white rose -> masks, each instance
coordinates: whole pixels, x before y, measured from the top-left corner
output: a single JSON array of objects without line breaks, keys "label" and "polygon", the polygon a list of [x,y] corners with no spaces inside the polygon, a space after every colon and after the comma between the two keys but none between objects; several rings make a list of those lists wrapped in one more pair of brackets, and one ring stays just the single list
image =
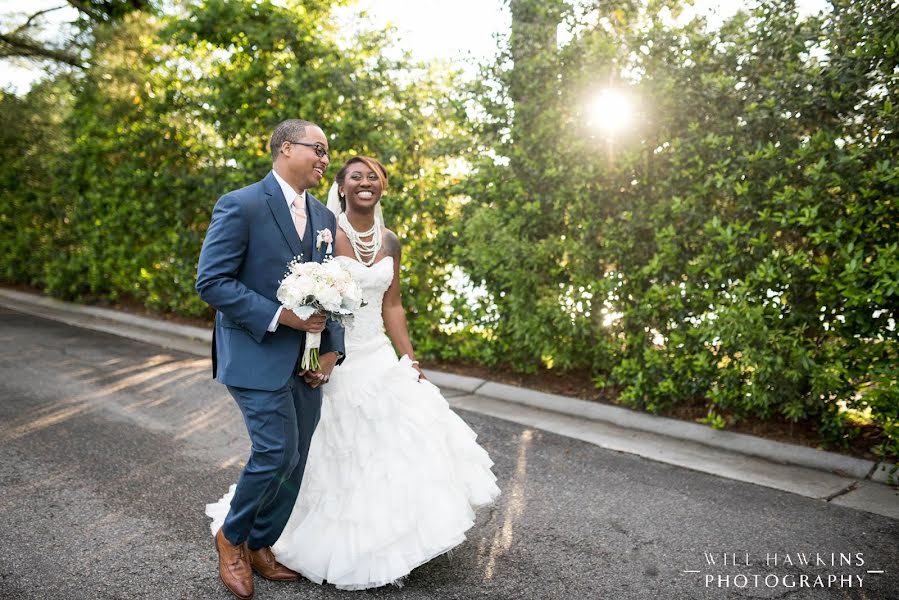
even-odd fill
[{"label": "white rose", "polygon": [[308,262],[304,263],[298,263],[296,267],[295,272],[299,275],[312,276],[316,275],[321,265],[317,263],[313,262]]},{"label": "white rose", "polygon": [[326,310],[335,311],[340,307],[341,301],[341,296],[337,289],[331,286],[324,286],[324,285],[316,290],[315,296]]}]

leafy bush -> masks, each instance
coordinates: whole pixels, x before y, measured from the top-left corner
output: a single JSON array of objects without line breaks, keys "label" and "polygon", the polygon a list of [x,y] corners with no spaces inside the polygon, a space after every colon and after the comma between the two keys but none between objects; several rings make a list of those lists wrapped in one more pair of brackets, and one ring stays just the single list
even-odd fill
[{"label": "leafy bush", "polygon": [[[580,13],[564,2],[513,1],[513,27],[505,57],[489,69],[474,91],[486,114],[478,133],[495,155],[482,157],[466,187],[470,196],[455,258],[491,294],[495,314],[481,313],[483,353],[527,371],[538,366],[590,369],[599,385],[621,385],[620,402],[657,413],[685,401],[707,401],[711,422],[723,411],[735,418],[779,418],[817,421],[826,439],[846,444],[857,431],[850,414],[876,423],[886,434],[880,453],[898,454],[899,401],[896,318],[899,263],[896,114],[899,25],[890,2],[836,2],[826,14],[800,19],[792,2],[774,0],[734,17],[715,32],[696,19],[678,26],[670,21],[678,5],[652,1],[644,12],[627,2],[589,4]],[[589,130],[585,98],[606,85],[637,98],[638,116],[631,130],[612,138]],[[573,36],[563,45],[545,43],[561,23]]]}]

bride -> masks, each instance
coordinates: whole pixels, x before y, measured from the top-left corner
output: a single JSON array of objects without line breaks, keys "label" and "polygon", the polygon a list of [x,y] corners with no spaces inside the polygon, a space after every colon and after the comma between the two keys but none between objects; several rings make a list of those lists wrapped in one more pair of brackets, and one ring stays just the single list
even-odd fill
[{"label": "bride", "polygon": [[[414,568],[460,544],[474,523],[474,508],[493,502],[500,495],[489,456],[475,441],[476,435],[450,408],[438,389],[424,378],[410,342],[400,294],[400,244],[396,235],[381,224],[379,200],[387,185],[386,169],[377,160],[360,156],[349,160],[337,175],[329,206],[338,216],[334,260],[342,261],[361,285],[368,304],[359,310],[352,325],[346,329],[347,358],[334,370],[324,390],[321,418],[313,438],[301,489],[287,525],[272,550],[278,561],[316,583],[328,582],[342,589],[363,589],[398,583]],[[232,492],[205,508],[214,533],[227,513]]]}]

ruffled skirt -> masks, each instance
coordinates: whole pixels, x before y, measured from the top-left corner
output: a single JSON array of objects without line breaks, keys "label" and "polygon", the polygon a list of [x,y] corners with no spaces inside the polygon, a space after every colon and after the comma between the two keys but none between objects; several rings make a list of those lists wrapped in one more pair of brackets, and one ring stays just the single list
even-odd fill
[{"label": "ruffled skirt", "polygon": [[[362,589],[400,582],[412,569],[460,544],[474,523],[474,509],[493,502],[500,494],[487,452],[476,443],[476,434],[451,410],[437,388],[427,381],[418,381],[418,374],[406,356],[398,360],[385,335],[362,348],[353,348],[343,365],[335,369],[330,383],[325,386],[321,418],[314,435],[299,496],[288,523],[272,550],[279,561],[317,583],[327,581],[342,589]],[[233,488],[216,504],[206,505],[212,531],[217,531],[227,514]]]}]

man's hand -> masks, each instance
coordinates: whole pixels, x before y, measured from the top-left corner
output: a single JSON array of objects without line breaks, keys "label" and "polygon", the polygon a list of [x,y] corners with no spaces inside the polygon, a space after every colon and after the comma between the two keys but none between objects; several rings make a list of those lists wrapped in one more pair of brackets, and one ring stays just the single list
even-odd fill
[{"label": "man's hand", "polygon": [[279,323],[297,330],[313,333],[320,333],[325,329],[326,321],[326,315],[319,313],[315,313],[306,320],[301,319],[291,310],[285,308],[281,310],[278,321]]},{"label": "man's hand", "polygon": [[329,352],[319,356],[319,369],[312,371],[308,370],[301,373],[306,383],[313,389],[329,381],[331,373],[337,361],[337,352]]}]

